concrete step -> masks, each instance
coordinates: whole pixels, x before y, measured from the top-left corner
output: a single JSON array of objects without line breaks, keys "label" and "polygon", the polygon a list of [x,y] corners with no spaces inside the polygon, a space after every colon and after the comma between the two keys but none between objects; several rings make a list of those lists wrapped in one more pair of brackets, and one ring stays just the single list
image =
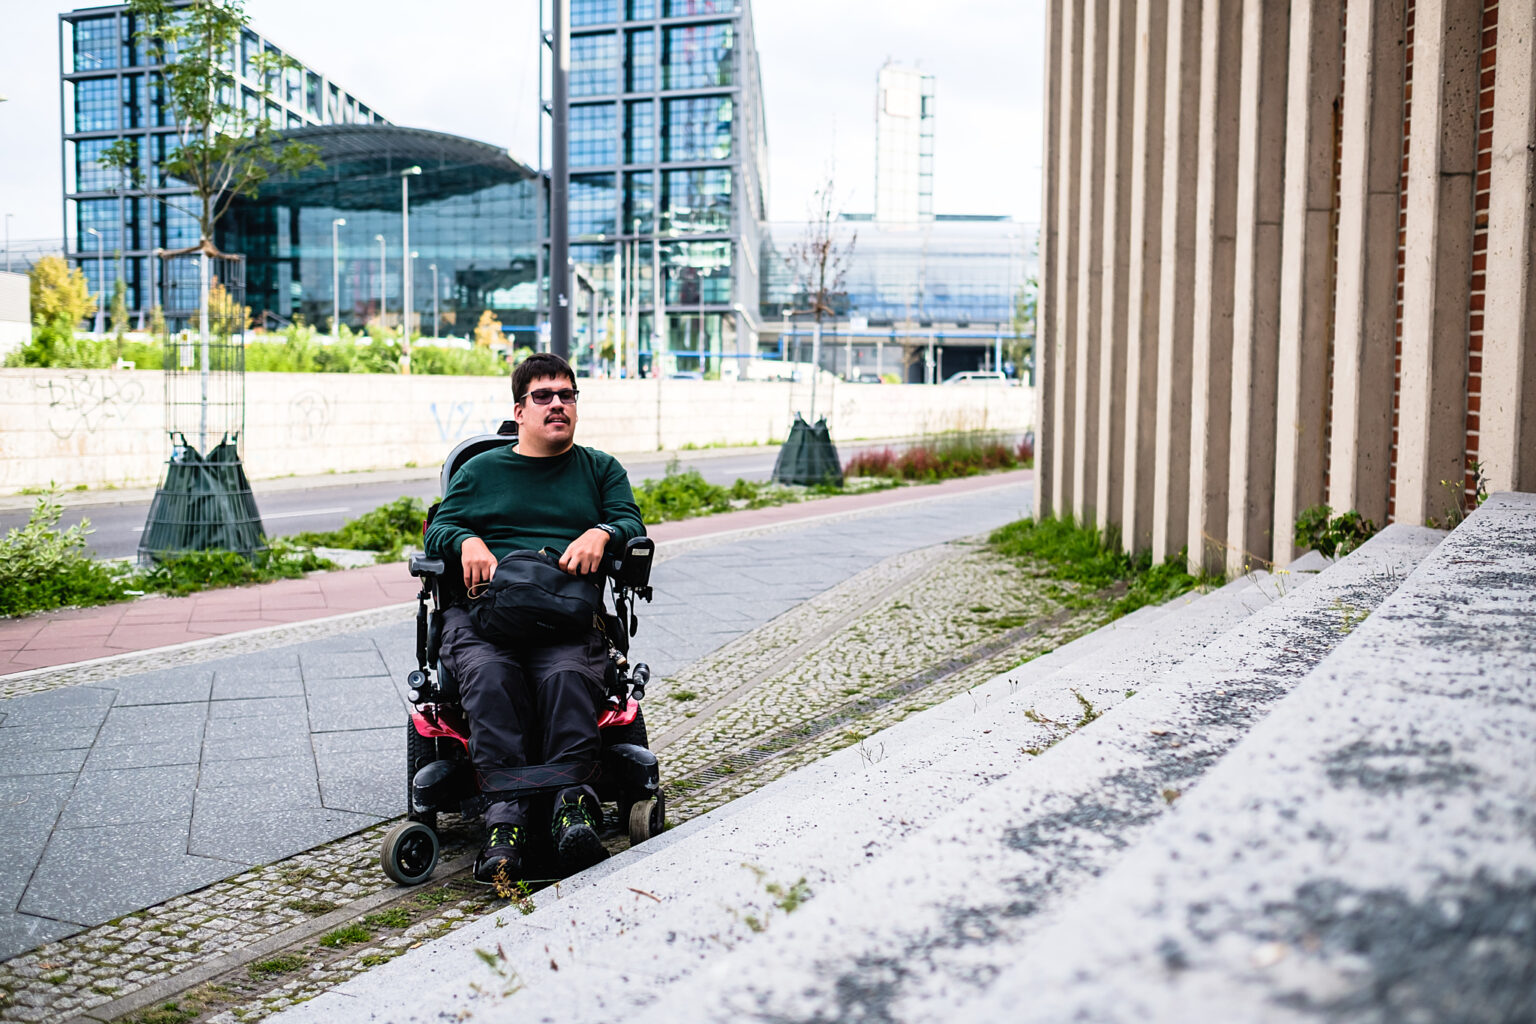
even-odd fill
[{"label": "concrete step", "polygon": [[[1094,723],[1035,758],[1014,757],[1005,777],[917,831],[847,879],[822,889],[794,915],[782,914],[734,953],[693,950],[699,965],[636,1019],[739,1020],[953,1020],[956,1000],[982,995],[998,973],[1017,961],[1019,947],[1043,915],[1118,861],[1270,707],[1333,649],[1362,614],[1377,605],[1440,540],[1436,532],[1398,526],[1249,617]],[[814,848],[794,848],[795,859],[773,862],[775,879],[816,878],[817,856],[837,851],[831,834]],[[659,959],[646,949],[639,962],[648,966]]]},{"label": "concrete step", "polygon": [[[528,988],[518,994],[519,1012],[554,1019],[607,1019],[653,998],[657,986],[684,976],[727,944],[743,942],[776,913],[768,884],[792,889],[801,873],[817,892],[832,888],[949,808],[974,796],[1020,761],[1020,745],[1048,745],[1062,730],[1043,719],[1074,721],[1084,712],[1072,695],[1050,681],[1065,670],[1088,686],[1094,664],[1120,682],[1128,666],[1172,664],[1177,640],[1190,655],[1267,601],[1265,576],[1255,575],[1173,608],[1145,609],[982,687],[908,719],[866,742],[864,753],[849,748],[774,782],[756,793],[693,821],[560,887],[557,905],[542,898],[539,911],[515,928],[499,929],[484,921],[409,955],[419,968],[384,967],[283,1019],[323,1021],[355,989],[419,984],[422,969],[453,979],[440,990],[445,1001],[488,972],[467,946],[473,941],[502,948]],[[1124,700],[1123,691],[1094,691],[1090,700]],[[552,958],[559,966],[558,976],[546,966]],[[545,956],[545,945],[566,955]],[[633,968],[614,973],[615,961]],[[868,749],[882,751],[873,763]]]},{"label": "concrete step", "polygon": [[953,1019],[1011,1021],[1536,1021],[1536,856],[1532,808],[1536,803],[1536,494],[1496,494],[1475,512],[1312,672],[1123,860],[1018,947],[987,993],[950,1011]]}]

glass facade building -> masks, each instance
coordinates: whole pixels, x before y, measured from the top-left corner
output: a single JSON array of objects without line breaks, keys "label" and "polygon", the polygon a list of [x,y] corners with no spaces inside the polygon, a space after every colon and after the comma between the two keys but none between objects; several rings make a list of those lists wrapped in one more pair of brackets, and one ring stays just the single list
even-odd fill
[{"label": "glass facade building", "polygon": [[[1011,337],[1014,307],[1027,279],[1034,273],[1035,229],[1002,216],[940,216],[912,223],[882,223],[867,214],[843,216],[834,229],[840,245],[853,244],[841,294],[834,299],[835,316],[824,322],[823,367],[838,374],[868,372],[897,373],[907,382],[934,381],[959,371],[996,367],[998,340]],[[768,225],[762,256],[763,275],[762,316],[767,327],[778,327],[780,336],[764,340],[765,348],[779,349],[780,337],[808,339],[810,330],[803,317],[789,321],[785,313],[808,308],[809,300],[784,257],[807,230],[804,223],[776,222]],[[785,355],[794,356],[794,341],[783,341]],[[809,360],[809,345],[801,344],[798,354]]]},{"label": "glass facade building", "polygon": [[[424,335],[470,335],[484,310],[490,310],[508,331],[530,346],[537,318],[537,229],[538,175],[495,146],[443,133],[385,125],[303,128],[284,136],[318,147],[323,165],[266,181],[257,197],[237,199],[218,227],[216,243],[222,250],[247,256],[247,301],[256,323],[279,325],[299,317],[324,328],[339,303],[341,322],[355,329],[372,322],[398,330],[403,306],[404,258],[411,258],[412,328]],[[409,177],[409,257],[402,251],[402,171],[415,165],[422,171]]]},{"label": "glass facade building", "polygon": [[[119,271],[126,284],[129,311],[136,318],[152,304],[153,251],[194,246],[199,234],[188,187],[157,171],[158,163],[176,149],[176,127],[162,96],[158,71],[136,36],[140,25],[125,4],[80,9],[59,14],[63,169],[63,234],[67,254],[83,268],[93,292],[109,297]],[[245,31],[234,56],[231,88],[239,91],[250,114],[264,114],[273,125],[286,129],[333,124],[385,124],[385,120],[319,71],[303,65],[278,75],[265,99],[251,60],[261,53],[283,54],[282,50],[254,30]],[[135,139],[145,163],[139,188],[130,177],[98,163],[102,151],[121,138]]]},{"label": "glass facade building", "polygon": [[[570,229],[576,273],[592,285],[614,361],[638,371],[731,373],[736,357],[756,354],[759,328],[759,254],[765,209],[767,146],[759,72],[749,0],[570,0]],[[592,360],[592,332],[573,335],[574,356],[583,362]],[[577,294],[578,321],[589,321],[590,294],[582,287]]]}]

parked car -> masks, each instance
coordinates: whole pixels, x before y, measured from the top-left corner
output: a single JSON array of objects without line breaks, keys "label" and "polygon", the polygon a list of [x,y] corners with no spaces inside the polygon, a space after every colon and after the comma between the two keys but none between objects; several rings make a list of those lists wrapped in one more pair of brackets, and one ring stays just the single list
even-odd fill
[{"label": "parked car", "polygon": [[1008,384],[1012,383],[1006,375],[999,371],[965,371],[954,374],[942,382],[946,385],[981,384]]},{"label": "parked car", "polygon": [[867,373],[858,373],[849,378],[849,382],[862,383],[879,384],[884,382],[878,374],[866,372]]}]

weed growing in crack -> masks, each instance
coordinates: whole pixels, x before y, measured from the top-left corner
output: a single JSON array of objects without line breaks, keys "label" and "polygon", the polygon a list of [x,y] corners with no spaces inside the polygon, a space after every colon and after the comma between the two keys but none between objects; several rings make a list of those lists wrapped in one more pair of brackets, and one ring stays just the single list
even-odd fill
[{"label": "weed growing in crack", "polygon": [[293,972],[303,967],[306,962],[305,956],[297,953],[288,953],[255,962],[248,966],[247,971],[250,978],[255,981],[262,981],[274,976]]},{"label": "weed growing in crack", "polygon": [[1075,689],[1072,692],[1079,704],[1083,709],[1083,714],[1073,728],[1080,729],[1100,717],[1101,713],[1095,709],[1091,702]]},{"label": "weed growing in crack", "polygon": [[474,950],[476,956],[489,967],[503,985],[500,994],[504,997],[509,997],[525,987],[517,971],[512,967],[502,946],[498,943],[495,954],[479,948]]},{"label": "weed growing in crack", "polygon": [[760,933],[766,930],[776,908],[786,915],[794,912],[813,895],[806,878],[802,876],[792,884],[785,884],[768,880],[767,871],[755,864],[743,863],[742,867],[750,871],[763,886],[765,891],[771,898],[770,908],[761,915],[751,914],[742,915],[731,911],[751,932]]}]

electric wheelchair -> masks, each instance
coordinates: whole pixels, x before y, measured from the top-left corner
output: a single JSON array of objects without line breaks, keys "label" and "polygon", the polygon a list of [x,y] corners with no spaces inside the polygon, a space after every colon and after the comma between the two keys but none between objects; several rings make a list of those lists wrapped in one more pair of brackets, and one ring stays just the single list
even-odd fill
[{"label": "electric wheelchair", "polygon": [[[417,667],[407,678],[412,709],[406,728],[406,817],[383,838],[380,860],[384,872],[393,882],[412,887],[430,879],[439,857],[438,814],[451,812],[477,818],[494,799],[533,797],[540,814],[563,787],[591,784],[602,802],[615,804],[621,829],[627,827],[631,846],[658,834],[665,827],[665,795],[659,784],[659,762],[650,750],[640,705],[650,673],[646,664],[628,662],[629,641],[636,629],[635,602],[652,600],[649,578],[655,543],[645,537],[630,540],[621,554],[605,557],[603,571],[611,586],[613,611],[603,613],[601,626],[610,650],[606,682],[608,706],[599,715],[601,753],[595,762],[534,765],[492,772],[475,771],[468,750],[470,727],[459,700],[458,683],[439,661],[445,607],[455,590],[443,559],[412,553],[408,570],[421,581],[416,620]],[[452,474],[473,456],[516,442],[516,423],[506,420],[495,434],[480,435],[456,445],[444,462],[440,490],[446,494]],[[533,863],[551,860],[550,851],[534,849]],[[430,523],[439,505],[432,505],[422,530]],[[535,829],[535,842],[545,830]]]}]

